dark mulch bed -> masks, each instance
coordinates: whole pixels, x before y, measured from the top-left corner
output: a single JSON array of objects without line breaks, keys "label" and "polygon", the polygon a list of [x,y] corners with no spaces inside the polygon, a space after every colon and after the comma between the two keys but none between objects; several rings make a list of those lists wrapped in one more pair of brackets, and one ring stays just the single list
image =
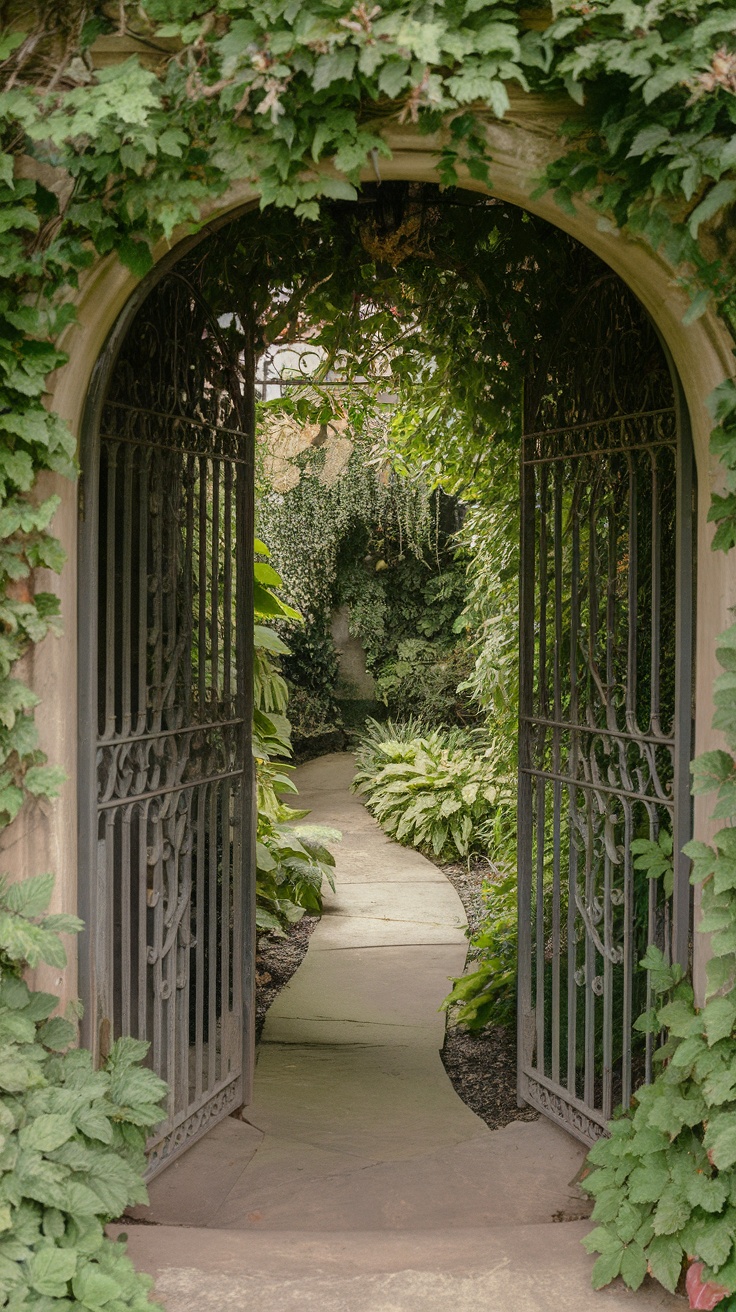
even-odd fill
[{"label": "dark mulch bed", "polygon": [[[516,1120],[529,1121],[537,1119],[537,1112],[527,1107],[518,1107],[516,1101],[516,1034],[502,1026],[490,1026],[481,1031],[471,1032],[452,1026],[450,1017],[444,1045],[441,1055],[446,1070],[458,1095],[492,1129],[500,1128]],[[486,861],[478,861],[470,864],[450,864],[441,868],[460,896],[471,930],[476,931],[482,912],[481,885],[490,872]]]},{"label": "dark mulch bed", "polygon": [[306,954],[311,934],[319,921],[319,917],[305,915],[297,924],[290,926],[285,939],[263,935],[259,936],[256,960],[256,1041],[260,1040],[267,1011],[283,987],[287,984]]}]

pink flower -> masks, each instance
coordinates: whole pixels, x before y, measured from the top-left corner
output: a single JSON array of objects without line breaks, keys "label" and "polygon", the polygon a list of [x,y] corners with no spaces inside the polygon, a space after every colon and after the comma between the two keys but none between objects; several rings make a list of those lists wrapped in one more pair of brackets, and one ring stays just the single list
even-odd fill
[{"label": "pink flower", "polygon": [[686,1288],[689,1299],[689,1305],[691,1309],[702,1309],[711,1312],[730,1292],[727,1288],[712,1281],[703,1281],[703,1272],[704,1266],[702,1262],[695,1261],[689,1266],[686,1276]]}]

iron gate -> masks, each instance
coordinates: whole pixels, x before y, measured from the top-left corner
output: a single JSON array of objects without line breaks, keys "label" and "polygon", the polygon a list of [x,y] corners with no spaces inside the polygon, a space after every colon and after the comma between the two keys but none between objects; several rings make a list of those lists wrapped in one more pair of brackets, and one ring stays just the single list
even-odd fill
[{"label": "iron gate", "polygon": [[[651,1004],[650,980],[638,964],[650,942],[686,966],[690,948],[690,895],[688,863],[679,853],[689,836],[692,673],[692,459],[684,408],[659,338],[637,301],[615,274],[598,271],[579,292],[555,339],[532,372],[526,388],[521,480],[522,532],[519,805],[519,1095],[586,1142],[599,1137],[617,1104],[628,1105],[633,1088],[651,1078],[653,1039],[633,1029],[634,1020]],[[673,873],[650,879],[636,866],[631,844],[641,837],[672,851]]]},{"label": "iron gate", "polygon": [[150,1042],[149,1061],[170,1088],[166,1117],[148,1144],[151,1175],[214,1123],[248,1099],[253,1047],[252,977],[254,953],[253,768],[251,748],[253,483],[252,379],[243,378],[242,355],[210,308],[186,263],[157,282],[130,322],[119,327],[101,361],[91,395],[84,456],[80,583],[80,841],[81,897],[86,925],[86,1041],[102,1060],[114,1038],[127,1034]]}]

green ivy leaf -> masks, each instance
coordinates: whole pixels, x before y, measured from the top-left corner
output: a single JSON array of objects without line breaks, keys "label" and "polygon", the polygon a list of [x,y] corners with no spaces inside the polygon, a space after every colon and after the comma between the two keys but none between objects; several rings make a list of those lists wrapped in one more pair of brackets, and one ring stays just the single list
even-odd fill
[{"label": "green ivy leaf", "polygon": [[708,1124],[703,1141],[708,1153],[709,1161],[720,1170],[726,1170],[736,1163],[736,1114],[724,1113],[714,1117]]},{"label": "green ivy leaf", "polygon": [[729,998],[715,998],[708,1002],[702,1014],[706,1037],[710,1047],[723,1038],[730,1036],[736,1023],[736,1001]]},{"label": "green ivy leaf", "polygon": [[682,1229],[690,1216],[692,1209],[685,1195],[674,1183],[670,1183],[662,1192],[654,1216],[654,1229],[656,1235],[671,1235]]},{"label": "green ivy leaf", "polygon": [[591,1278],[594,1290],[598,1290],[611,1283],[621,1272],[623,1257],[625,1249],[622,1243],[616,1249],[603,1254],[598,1258],[594,1265]]},{"label": "green ivy leaf", "polygon": [[632,1171],[628,1181],[628,1193],[634,1203],[656,1202],[660,1197],[665,1187],[670,1182],[670,1174],[666,1164],[655,1161],[646,1162]]},{"label": "green ivy leaf", "polygon": [[21,1130],[19,1134],[19,1141],[22,1148],[45,1152],[53,1151],[73,1136],[74,1132],[74,1125],[68,1117],[52,1113],[37,1117]]},{"label": "green ivy leaf", "polygon": [[75,1272],[77,1263],[77,1254],[73,1249],[45,1246],[35,1253],[28,1264],[31,1285],[37,1292],[50,1298],[65,1298],[67,1291],[67,1287]]},{"label": "green ivy leaf", "polygon": [[682,1268],[683,1254],[682,1244],[676,1235],[659,1235],[654,1238],[646,1249],[646,1256],[653,1275],[665,1288],[674,1293],[678,1284]]},{"label": "green ivy leaf", "polygon": [[641,1245],[636,1242],[630,1242],[625,1249],[621,1257],[620,1274],[626,1285],[633,1290],[637,1290],[642,1283],[647,1272],[647,1258]]},{"label": "green ivy leaf", "polygon": [[30,918],[35,918],[41,915],[47,908],[53,891],[54,875],[49,873],[36,876],[10,884],[5,892],[5,903],[8,909],[18,915]]}]

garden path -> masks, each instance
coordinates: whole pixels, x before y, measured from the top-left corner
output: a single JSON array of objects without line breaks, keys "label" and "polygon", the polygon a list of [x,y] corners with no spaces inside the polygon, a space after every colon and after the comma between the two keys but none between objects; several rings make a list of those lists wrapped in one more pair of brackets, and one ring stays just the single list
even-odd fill
[{"label": "garden path", "polygon": [[635,1295],[619,1290],[590,1294],[590,1260],[580,1247],[586,1207],[573,1181],[584,1152],[568,1135],[542,1119],[491,1131],[455,1094],[440,1059],[445,1017],[438,1009],[452,975],[461,973],[466,951],[463,908],[453,888],[431,861],[390,842],[349,789],[354,764],[349,754],[334,754],[302,766],[297,775],[301,803],[311,808],[311,821],[336,825],[344,834],[337,852],[336,892],[326,897],[325,915],[315,929],[304,961],[268,1013],[258,1058],[254,1099],[241,1120],[228,1118],[151,1184],[151,1207],[139,1210],[151,1226],[130,1227],[130,1252],[137,1264],[156,1276],[157,1294],[170,1312],[257,1308],[259,1312],[430,1312],[512,1308],[517,1312],[590,1312],[598,1300],[610,1311],[683,1308],[654,1284]]}]

